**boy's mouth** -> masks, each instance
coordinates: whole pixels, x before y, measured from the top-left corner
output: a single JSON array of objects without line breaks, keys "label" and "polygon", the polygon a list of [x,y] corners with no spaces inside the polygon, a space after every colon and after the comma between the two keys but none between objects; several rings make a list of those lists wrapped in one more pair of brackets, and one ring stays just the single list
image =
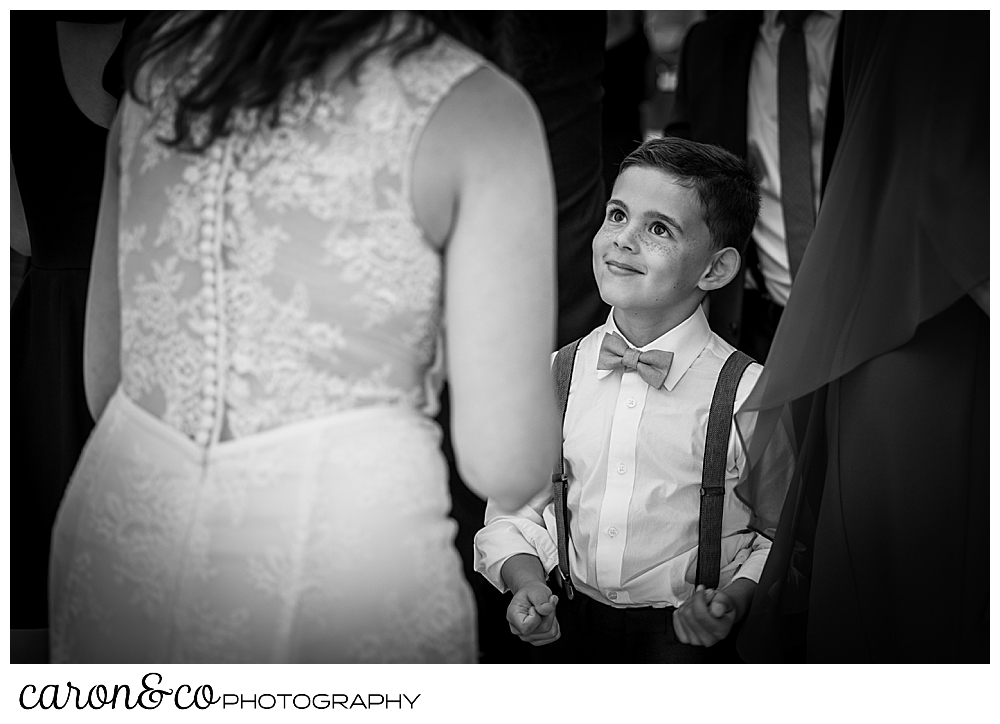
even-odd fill
[{"label": "boy's mouth", "polygon": [[612,273],[619,274],[642,274],[642,271],[625,263],[616,261],[611,259],[606,259],[605,263],[609,268]]}]

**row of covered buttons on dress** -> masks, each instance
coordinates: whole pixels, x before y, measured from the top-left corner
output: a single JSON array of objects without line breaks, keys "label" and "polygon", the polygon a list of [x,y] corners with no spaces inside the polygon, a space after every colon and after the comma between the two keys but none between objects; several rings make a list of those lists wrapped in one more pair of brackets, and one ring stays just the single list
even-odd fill
[{"label": "row of covered buttons on dress", "polygon": [[202,191],[198,250],[202,274],[201,301],[203,348],[202,384],[200,405],[201,409],[194,440],[202,445],[206,445],[212,437],[218,404],[218,369],[220,354],[219,294],[218,251],[219,226],[221,222],[219,211],[219,194],[222,176],[223,142],[217,140],[208,151],[209,162],[201,183]]}]

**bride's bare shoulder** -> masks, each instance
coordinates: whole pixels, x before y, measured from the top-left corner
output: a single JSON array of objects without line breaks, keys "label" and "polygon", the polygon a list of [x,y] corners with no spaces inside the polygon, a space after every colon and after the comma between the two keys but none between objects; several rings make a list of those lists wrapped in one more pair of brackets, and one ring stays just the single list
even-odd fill
[{"label": "bride's bare shoulder", "polygon": [[526,132],[536,135],[542,133],[542,123],[534,103],[526,91],[512,79],[491,65],[483,65],[457,84],[450,94],[444,100],[428,127],[427,132],[435,131],[452,135],[453,142],[468,141],[470,145],[502,145],[511,138],[519,136]]},{"label": "bride's bare shoulder", "polygon": [[416,211],[430,238],[440,241],[446,237],[452,223],[452,211],[463,192],[475,187],[512,183],[530,183],[544,181],[545,175],[539,167],[549,164],[543,124],[534,102],[521,86],[491,65],[483,65],[460,81],[436,109],[423,132],[414,160],[413,195]]}]

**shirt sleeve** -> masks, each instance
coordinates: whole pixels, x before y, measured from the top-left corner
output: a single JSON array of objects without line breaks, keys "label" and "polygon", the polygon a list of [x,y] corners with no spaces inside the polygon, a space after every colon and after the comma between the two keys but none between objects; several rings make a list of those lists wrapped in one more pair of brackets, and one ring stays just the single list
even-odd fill
[{"label": "shirt sleeve", "polygon": [[511,512],[501,509],[491,499],[487,503],[484,526],[476,535],[474,541],[474,568],[501,592],[509,590],[500,575],[503,564],[514,555],[522,553],[533,555],[539,558],[546,574],[550,573],[558,564],[558,552],[554,536],[549,530],[555,530],[554,506],[551,491],[547,489],[518,511]]},{"label": "shirt sleeve", "polygon": [[763,370],[763,366],[758,363],[752,363],[745,371],[738,385],[733,408],[734,412],[728,448],[727,467],[731,475],[734,471],[739,479],[743,477],[746,458],[744,445],[741,439],[741,433],[748,439],[752,436],[757,417],[756,413],[744,413],[740,428],[736,421],[736,415],[756,384]]},{"label": "shirt sleeve", "polygon": [[768,556],[771,546],[771,541],[761,535],[757,534],[754,538],[749,547],[750,554],[746,560],[733,576],[732,580],[734,581],[740,578],[746,578],[751,580],[755,583],[759,582],[760,577]]}]

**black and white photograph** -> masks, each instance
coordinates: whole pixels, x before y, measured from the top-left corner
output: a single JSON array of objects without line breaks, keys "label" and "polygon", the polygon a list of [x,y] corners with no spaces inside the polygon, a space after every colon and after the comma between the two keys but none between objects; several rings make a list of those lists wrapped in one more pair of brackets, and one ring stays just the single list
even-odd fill
[{"label": "black and white photograph", "polygon": [[[355,677],[393,676],[315,692],[304,683],[325,669],[271,668],[282,685],[252,694],[253,709],[393,710],[450,722],[428,664],[483,664],[487,669],[448,668],[457,697],[515,708],[520,686],[549,714],[635,715],[728,708],[710,683],[749,677],[768,708],[768,677],[846,676],[867,688],[874,671],[928,677],[943,664],[990,664],[990,11],[979,10],[444,9],[337,10],[308,4],[305,10],[12,9],[8,12],[10,193],[9,710],[127,708],[140,691],[169,707],[246,710],[251,693],[197,684],[246,670],[228,665],[322,664]],[[976,709],[919,707],[917,678],[872,691],[921,717]],[[700,690],[702,709],[642,701],[675,675]],[[943,668],[953,694],[982,687],[983,666]]]}]

